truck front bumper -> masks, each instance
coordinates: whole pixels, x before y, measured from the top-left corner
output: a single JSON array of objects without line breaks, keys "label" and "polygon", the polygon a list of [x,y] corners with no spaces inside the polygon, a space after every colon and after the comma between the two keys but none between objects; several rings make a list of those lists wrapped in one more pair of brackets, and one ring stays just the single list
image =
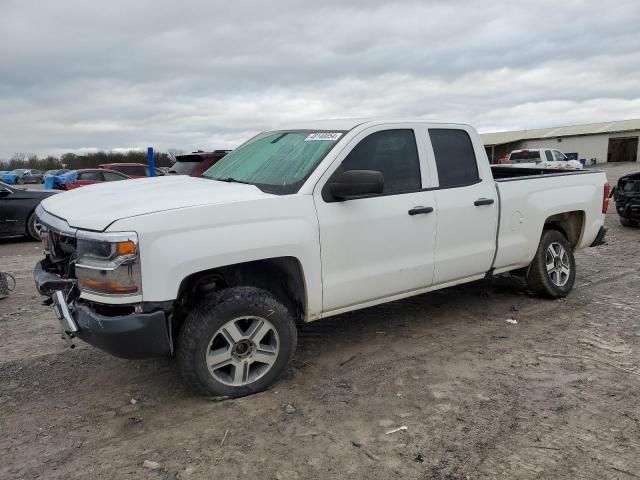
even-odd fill
[{"label": "truck front bumper", "polygon": [[168,355],[172,353],[172,345],[167,308],[159,304],[148,306],[142,305],[130,306],[133,312],[121,315],[101,314],[96,311],[96,304],[79,300],[67,301],[69,292],[76,288],[73,280],[63,279],[56,275],[45,271],[40,261],[34,269],[34,278],[38,291],[43,295],[50,297],[62,328],[63,336],[71,342],[76,337],[110,354],[124,358],[148,358]]}]

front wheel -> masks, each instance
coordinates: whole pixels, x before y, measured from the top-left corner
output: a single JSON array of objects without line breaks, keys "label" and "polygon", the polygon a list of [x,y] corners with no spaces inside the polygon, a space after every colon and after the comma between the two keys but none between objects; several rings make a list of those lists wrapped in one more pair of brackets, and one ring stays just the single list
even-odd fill
[{"label": "front wheel", "polygon": [[245,396],[265,390],[285,372],[294,354],[297,342],[297,334],[295,322],[289,310],[267,291],[251,287],[237,287],[223,290],[197,305],[184,322],[177,341],[177,361],[184,380],[192,388],[204,394],[233,397]]},{"label": "front wheel", "polygon": [[29,216],[27,220],[27,232],[28,236],[37,241],[41,241],[40,232],[40,226],[35,212],[32,212]]},{"label": "front wheel", "polygon": [[549,298],[556,298],[565,297],[572,290],[575,280],[575,261],[571,245],[563,234],[555,230],[548,230],[543,232],[536,254],[529,267],[526,278],[528,287],[534,294]]}]

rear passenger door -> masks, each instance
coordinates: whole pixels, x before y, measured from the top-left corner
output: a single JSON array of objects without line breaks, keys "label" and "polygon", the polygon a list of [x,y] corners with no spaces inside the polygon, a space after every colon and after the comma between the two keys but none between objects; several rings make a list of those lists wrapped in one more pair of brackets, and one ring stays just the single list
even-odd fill
[{"label": "rear passenger door", "polygon": [[434,284],[441,284],[485,273],[491,268],[495,251],[498,210],[498,202],[496,188],[487,164],[485,171],[481,173],[478,168],[477,158],[481,158],[480,146],[474,146],[469,133],[462,128],[429,128],[428,135],[438,178],[438,185],[435,192],[438,215],[438,221],[435,250]]}]

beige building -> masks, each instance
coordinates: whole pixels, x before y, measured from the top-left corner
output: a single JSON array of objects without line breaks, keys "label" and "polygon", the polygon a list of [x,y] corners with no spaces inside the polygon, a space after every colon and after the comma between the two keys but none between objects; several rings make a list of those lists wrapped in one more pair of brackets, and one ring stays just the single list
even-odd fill
[{"label": "beige building", "polygon": [[625,162],[638,161],[640,157],[639,143],[640,131],[640,119],[627,120],[550,128],[489,133],[481,134],[490,161],[496,164],[498,159],[514,150],[532,148],[545,148],[556,149],[566,154],[577,154],[577,159],[585,159],[587,164],[591,164],[594,158],[596,163],[613,162]]}]

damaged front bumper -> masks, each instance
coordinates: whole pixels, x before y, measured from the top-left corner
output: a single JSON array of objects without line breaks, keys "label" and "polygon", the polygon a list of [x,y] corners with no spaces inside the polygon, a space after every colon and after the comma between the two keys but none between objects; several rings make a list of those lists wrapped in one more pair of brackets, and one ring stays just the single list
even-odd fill
[{"label": "damaged front bumper", "polygon": [[122,358],[146,358],[170,355],[172,351],[170,322],[172,302],[150,303],[125,306],[119,305],[111,310],[109,305],[84,301],[76,297],[77,287],[74,280],[64,279],[44,269],[42,262],[38,262],[34,271],[34,279],[39,293],[49,297],[60,322],[64,338],[73,345],[73,339],[78,338],[106,352]]}]

